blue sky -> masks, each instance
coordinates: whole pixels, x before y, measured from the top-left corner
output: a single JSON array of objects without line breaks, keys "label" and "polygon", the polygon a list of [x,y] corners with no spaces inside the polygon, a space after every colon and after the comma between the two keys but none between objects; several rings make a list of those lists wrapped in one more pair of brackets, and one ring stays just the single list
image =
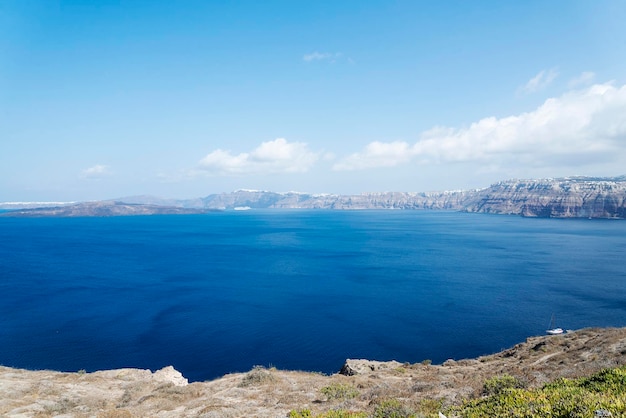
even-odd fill
[{"label": "blue sky", "polygon": [[479,188],[504,179],[581,175],[608,176],[626,174],[626,1],[611,1],[218,1],[52,1],[0,0],[0,201],[91,200],[142,194],[170,197],[195,197],[242,188],[320,193],[358,193],[370,191],[419,191]]}]

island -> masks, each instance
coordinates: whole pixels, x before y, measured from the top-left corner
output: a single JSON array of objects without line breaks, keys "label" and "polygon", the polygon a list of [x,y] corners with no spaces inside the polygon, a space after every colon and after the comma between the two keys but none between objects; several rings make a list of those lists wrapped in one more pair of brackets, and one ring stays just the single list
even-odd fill
[{"label": "island", "polygon": [[199,214],[209,211],[267,209],[394,210],[446,210],[481,213],[516,215],[527,217],[560,218],[626,219],[626,176],[613,177],[570,177],[551,179],[501,181],[482,189],[430,192],[373,192],[354,195],[314,194],[294,192],[283,193],[253,190],[239,190],[228,193],[212,194],[202,198],[176,200],[145,196],[136,196],[96,202],[85,202],[38,206],[31,203],[2,203],[0,208],[5,210],[0,216],[34,217],[39,216],[73,217],[78,216],[115,216],[169,214]]}]

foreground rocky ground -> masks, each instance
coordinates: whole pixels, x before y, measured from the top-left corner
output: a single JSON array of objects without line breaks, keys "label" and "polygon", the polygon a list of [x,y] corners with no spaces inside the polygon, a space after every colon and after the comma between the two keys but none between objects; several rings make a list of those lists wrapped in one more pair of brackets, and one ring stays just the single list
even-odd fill
[{"label": "foreground rocky ground", "polygon": [[329,376],[307,372],[256,368],[247,373],[231,374],[212,381],[191,383],[171,367],[154,372],[136,369],[124,369],[84,373],[65,373],[50,371],[33,371],[0,367],[0,416],[13,417],[286,417],[291,410],[309,409],[315,414],[337,409],[371,412],[378,401],[393,399],[410,406],[436,399],[445,405],[458,404],[464,399],[481,396],[483,384],[488,378],[510,374],[532,388],[560,377],[585,376],[602,369],[626,364],[626,328],[588,328],[557,336],[533,337],[503,352],[474,359],[456,361],[450,360],[441,365],[415,364],[361,360],[347,360],[340,373]]}]

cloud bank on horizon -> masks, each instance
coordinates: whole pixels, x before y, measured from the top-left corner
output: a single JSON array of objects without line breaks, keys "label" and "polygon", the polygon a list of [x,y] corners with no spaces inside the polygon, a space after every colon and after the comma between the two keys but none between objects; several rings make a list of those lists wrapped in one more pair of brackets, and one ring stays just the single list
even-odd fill
[{"label": "cloud bank on horizon", "polygon": [[[333,171],[370,170],[385,167],[394,167],[406,164],[429,165],[464,162],[472,162],[492,166],[565,166],[603,163],[626,157],[626,85],[617,86],[611,82],[595,84],[583,89],[570,90],[558,97],[549,98],[536,109],[516,115],[498,118],[486,117],[463,127],[438,126],[421,133],[416,141],[412,143],[406,141],[370,142],[361,150],[337,159],[332,166]],[[254,150],[234,155],[229,151],[218,149],[211,152],[199,162],[198,169],[212,175],[233,175],[307,172],[318,162],[321,153],[310,150],[308,144],[301,142],[288,142],[284,137],[275,140],[264,142]],[[553,70],[546,70],[531,79],[523,88],[533,92],[551,82],[557,76]],[[591,81],[594,73],[586,72],[569,84],[576,85]]]},{"label": "cloud bank on horizon", "polygon": [[235,155],[228,151],[218,149],[211,152],[200,161],[198,169],[217,175],[269,174],[307,172],[318,159],[318,154],[309,150],[307,144],[299,142],[289,142],[282,137],[272,141],[266,141],[250,152],[245,152]]},{"label": "cloud bank on horizon", "polygon": [[98,179],[111,174],[110,168],[106,165],[101,164],[97,164],[82,171],[81,177],[87,179]]}]

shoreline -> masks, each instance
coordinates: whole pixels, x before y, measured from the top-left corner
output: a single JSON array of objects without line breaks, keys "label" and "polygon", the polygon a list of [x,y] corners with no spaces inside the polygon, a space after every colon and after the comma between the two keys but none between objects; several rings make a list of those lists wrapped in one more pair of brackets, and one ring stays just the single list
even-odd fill
[{"label": "shoreline", "polygon": [[[381,396],[414,403],[427,399],[436,399],[444,405],[454,405],[465,399],[480,396],[484,380],[508,373],[533,388],[561,377],[569,378],[589,375],[602,369],[626,365],[626,328],[586,328],[560,335],[535,336],[500,352],[472,359],[448,360],[442,364],[385,362],[366,360],[347,360],[342,373],[327,375],[312,372],[280,370],[272,368],[256,367],[245,373],[232,373],[213,380],[191,383],[171,366],[155,371],[125,368],[92,372],[61,372],[46,370],[33,371],[0,366],[0,415],[12,417],[37,415],[48,416],[67,414],[74,416],[132,417],[139,416],[192,417],[285,416],[292,410],[307,408],[317,414],[338,408],[368,412],[373,401]],[[349,399],[330,399],[322,394],[330,388],[353,387],[359,395]]]}]

